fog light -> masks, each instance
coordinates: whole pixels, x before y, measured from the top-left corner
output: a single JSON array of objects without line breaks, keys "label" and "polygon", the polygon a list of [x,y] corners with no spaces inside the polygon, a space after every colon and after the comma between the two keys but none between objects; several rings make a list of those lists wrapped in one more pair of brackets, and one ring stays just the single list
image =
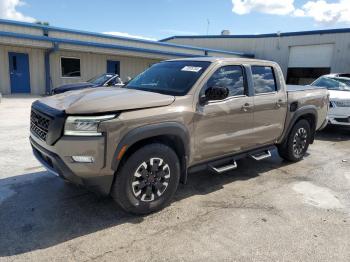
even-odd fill
[{"label": "fog light", "polygon": [[93,163],[94,161],[94,157],[90,156],[72,156],[72,160],[75,162],[82,163]]}]

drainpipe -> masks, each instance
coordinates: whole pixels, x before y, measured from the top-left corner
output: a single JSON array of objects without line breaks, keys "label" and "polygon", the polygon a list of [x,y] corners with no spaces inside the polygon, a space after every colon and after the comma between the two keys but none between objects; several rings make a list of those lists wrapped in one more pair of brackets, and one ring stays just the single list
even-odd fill
[{"label": "drainpipe", "polygon": [[50,54],[55,52],[59,50],[59,46],[58,43],[54,42],[53,43],[53,47],[45,52],[45,85],[46,93],[48,96],[51,92],[51,83],[50,66]]}]

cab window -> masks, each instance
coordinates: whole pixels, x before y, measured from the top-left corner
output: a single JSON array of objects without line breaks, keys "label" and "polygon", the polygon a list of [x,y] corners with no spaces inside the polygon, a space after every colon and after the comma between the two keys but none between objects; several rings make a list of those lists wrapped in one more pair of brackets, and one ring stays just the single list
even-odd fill
[{"label": "cab window", "polygon": [[273,68],[268,66],[253,66],[251,67],[253,79],[253,85],[255,94],[259,94],[276,92],[277,91],[277,87],[276,80],[274,73]]},{"label": "cab window", "polygon": [[229,91],[229,97],[236,96],[241,96],[246,94],[245,89],[245,80],[243,70],[244,69],[240,66],[235,65],[233,66],[225,66],[218,69],[210,78],[207,82],[205,88],[202,89],[204,93],[207,88],[214,87],[227,87]]}]

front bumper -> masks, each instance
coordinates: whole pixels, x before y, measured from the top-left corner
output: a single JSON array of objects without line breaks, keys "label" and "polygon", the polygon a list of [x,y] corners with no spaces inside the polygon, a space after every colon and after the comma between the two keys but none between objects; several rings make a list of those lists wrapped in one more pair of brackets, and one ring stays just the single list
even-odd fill
[{"label": "front bumper", "polygon": [[35,138],[30,137],[30,142],[33,150],[33,154],[42,165],[47,169],[49,173],[53,174],[71,182],[77,185],[83,186],[97,194],[102,195],[109,195],[110,191],[113,181],[113,173],[105,172],[98,172],[93,168],[89,169],[89,164],[83,164],[79,163],[67,162],[67,157],[62,158],[56,153],[45,148],[33,139]]},{"label": "front bumper", "polygon": [[331,116],[327,117],[329,118],[329,124],[343,126],[350,126],[350,116]]},{"label": "front bumper", "polygon": [[335,106],[334,103],[335,103],[333,100],[333,108],[332,106],[329,110],[328,116],[329,120],[329,124],[343,126],[350,126],[350,107],[343,107]]}]

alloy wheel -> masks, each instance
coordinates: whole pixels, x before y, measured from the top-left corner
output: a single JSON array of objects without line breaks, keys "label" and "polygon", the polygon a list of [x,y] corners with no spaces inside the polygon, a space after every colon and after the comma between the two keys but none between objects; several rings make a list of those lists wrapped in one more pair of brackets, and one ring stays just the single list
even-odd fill
[{"label": "alloy wheel", "polygon": [[145,202],[150,202],[155,200],[162,196],[166,190],[169,184],[170,176],[170,170],[169,166],[163,159],[159,158],[152,158],[147,161],[144,161],[136,170],[133,177],[132,184],[132,190],[135,197],[139,200]]},{"label": "alloy wheel", "polygon": [[308,135],[307,132],[308,131],[304,128],[302,127],[298,129],[294,137],[293,142],[293,152],[296,157],[301,157],[307,144]]}]

